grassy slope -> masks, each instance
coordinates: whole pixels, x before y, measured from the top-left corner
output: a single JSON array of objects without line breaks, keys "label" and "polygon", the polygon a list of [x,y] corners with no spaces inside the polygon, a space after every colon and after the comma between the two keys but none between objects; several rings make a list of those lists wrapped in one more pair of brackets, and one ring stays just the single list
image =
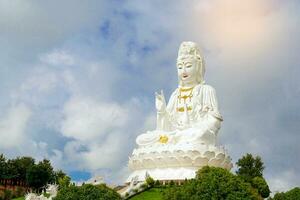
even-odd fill
[{"label": "grassy slope", "polygon": [[129,199],[132,200],[162,200],[162,195],[161,190],[163,189],[157,188],[152,188],[135,196]]},{"label": "grassy slope", "polygon": [[13,199],[14,200],[25,200],[25,198],[24,197],[21,197]]}]

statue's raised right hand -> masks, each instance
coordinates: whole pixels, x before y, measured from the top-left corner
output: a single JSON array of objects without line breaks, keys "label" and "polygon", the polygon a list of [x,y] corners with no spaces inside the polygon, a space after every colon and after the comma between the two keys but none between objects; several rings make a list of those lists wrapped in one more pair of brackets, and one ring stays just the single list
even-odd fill
[{"label": "statue's raised right hand", "polygon": [[155,93],[156,100],[155,102],[157,111],[160,112],[164,112],[166,108],[166,103],[163,91],[161,89],[161,93],[160,94],[156,92]]}]

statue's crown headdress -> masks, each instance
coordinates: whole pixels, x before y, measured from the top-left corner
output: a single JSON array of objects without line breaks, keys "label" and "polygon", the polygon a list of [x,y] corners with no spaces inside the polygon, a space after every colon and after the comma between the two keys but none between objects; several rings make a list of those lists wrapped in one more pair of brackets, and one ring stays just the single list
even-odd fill
[{"label": "statue's crown headdress", "polygon": [[178,58],[193,56],[194,56],[199,59],[202,60],[200,50],[196,43],[188,41],[189,42],[182,42],[179,48],[178,54]]}]

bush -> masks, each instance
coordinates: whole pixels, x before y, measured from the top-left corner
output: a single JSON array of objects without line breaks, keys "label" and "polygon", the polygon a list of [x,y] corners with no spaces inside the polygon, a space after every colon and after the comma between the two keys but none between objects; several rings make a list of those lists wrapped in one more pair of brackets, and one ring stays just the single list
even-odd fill
[{"label": "bush", "polygon": [[253,189],[249,183],[245,183],[242,179],[226,170],[221,168],[211,167],[206,166],[201,169],[197,172],[196,178],[191,180],[186,181],[182,186],[175,186],[169,187],[163,195],[163,199],[168,200],[185,200],[198,199],[205,200],[220,199],[233,200],[237,199],[250,200],[255,200],[262,199],[257,192]]},{"label": "bush", "polygon": [[55,200],[121,200],[121,198],[119,194],[115,191],[109,188],[105,185],[104,184],[95,186],[90,184],[86,184],[80,187],[74,186],[64,187],[60,190],[59,191],[57,197],[53,199]]},{"label": "bush", "polygon": [[169,186],[174,186],[175,184],[175,183],[172,179],[169,183]]},{"label": "bush", "polygon": [[148,187],[148,184],[145,183],[141,185],[140,188],[144,190]]},{"label": "bush", "polygon": [[128,197],[129,195],[129,193],[127,191],[125,194],[125,197]]},{"label": "bush", "polygon": [[80,188],[75,186],[72,186],[68,187],[64,187],[59,190],[57,196],[53,199],[56,200],[79,200],[80,190]]},{"label": "bush", "polygon": [[25,189],[21,187],[17,187],[16,190],[16,194],[15,192],[16,196],[17,197],[24,196],[25,194]]},{"label": "bush", "polygon": [[158,180],[156,180],[154,184],[156,186],[160,186],[160,181]]},{"label": "bush", "polygon": [[12,198],[12,191],[10,190],[5,189],[4,192],[4,194],[3,199],[6,200],[11,200]]},{"label": "bush", "polygon": [[149,176],[146,178],[146,183],[147,183],[149,187],[153,187],[155,182],[153,178]]},{"label": "bush", "polygon": [[135,188],[136,189],[132,189],[133,194],[134,193],[138,193],[139,190]]}]

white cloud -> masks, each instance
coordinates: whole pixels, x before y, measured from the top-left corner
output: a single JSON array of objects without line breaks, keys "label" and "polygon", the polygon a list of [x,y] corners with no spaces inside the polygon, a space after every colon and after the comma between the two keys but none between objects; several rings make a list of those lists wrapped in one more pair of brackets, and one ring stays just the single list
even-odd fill
[{"label": "white cloud", "polygon": [[82,163],[82,168],[87,169],[93,172],[98,170],[102,168],[111,169],[118,169],[120,164],[123,159],[122,156],[124,156],[123,151],[126,147],[126,137],[122,136],[122,134],[124,134],[125,130],[123,130],[124,132],[113,132],[107,133],[107,137],[101,141],[95,144],[88,144],[88,151],[84,152],[85,151],[78,153],[81,157]]},{"label": "white cloud", "polygon": [[6,115],[4,115],[0,121],[0,148],[2,149],[9,148],[18,147],[26,137],[25,132],[29,120],[31,115],[31,111],[29,108],[22,104],[18,105],[17,105],[10,108]]},{"label": "white cloud", "polygon": [[119,105],[115,103],[110,103],[98,102],[88,97],[73,97],[64,105],[64,119],[62,123],[62,132],[64,136],[71,137],[83,141],[91,141],[97,138],[100,138],[114,129],[123,126],[126,122],[128,117],[128,113],[126,109]]},{"label": "white cloud", "polygon": [[57,74],[50,71],[44,68],[37,68],[37,69],[33,74],[33,75],[28,78],[21,86],[21,91],[25,93],[30,91],[35,90],[35,92],[48,92],[56,87],[58,83],[58,79]]},{"label": "white cloud", "polygon": [[64,67],[73,65],[75,62],[74,57],[65,51],[61,50],[56,50],[51,53],[44,55],[43,54],[40,58],[40,60],[48,64],[58,66],[62,66]]},{"label": "white cloud", "polygon": [[291,169],[285,169],[279,174],[273,174],[273,176],[268,178],[267,180],[269,184],[270,190],[272,191],[273,195],[277,192],[285,192],[295,187],[295,183],[296,183],[300,184],[300,183],[297,177],[297,172]]}]

